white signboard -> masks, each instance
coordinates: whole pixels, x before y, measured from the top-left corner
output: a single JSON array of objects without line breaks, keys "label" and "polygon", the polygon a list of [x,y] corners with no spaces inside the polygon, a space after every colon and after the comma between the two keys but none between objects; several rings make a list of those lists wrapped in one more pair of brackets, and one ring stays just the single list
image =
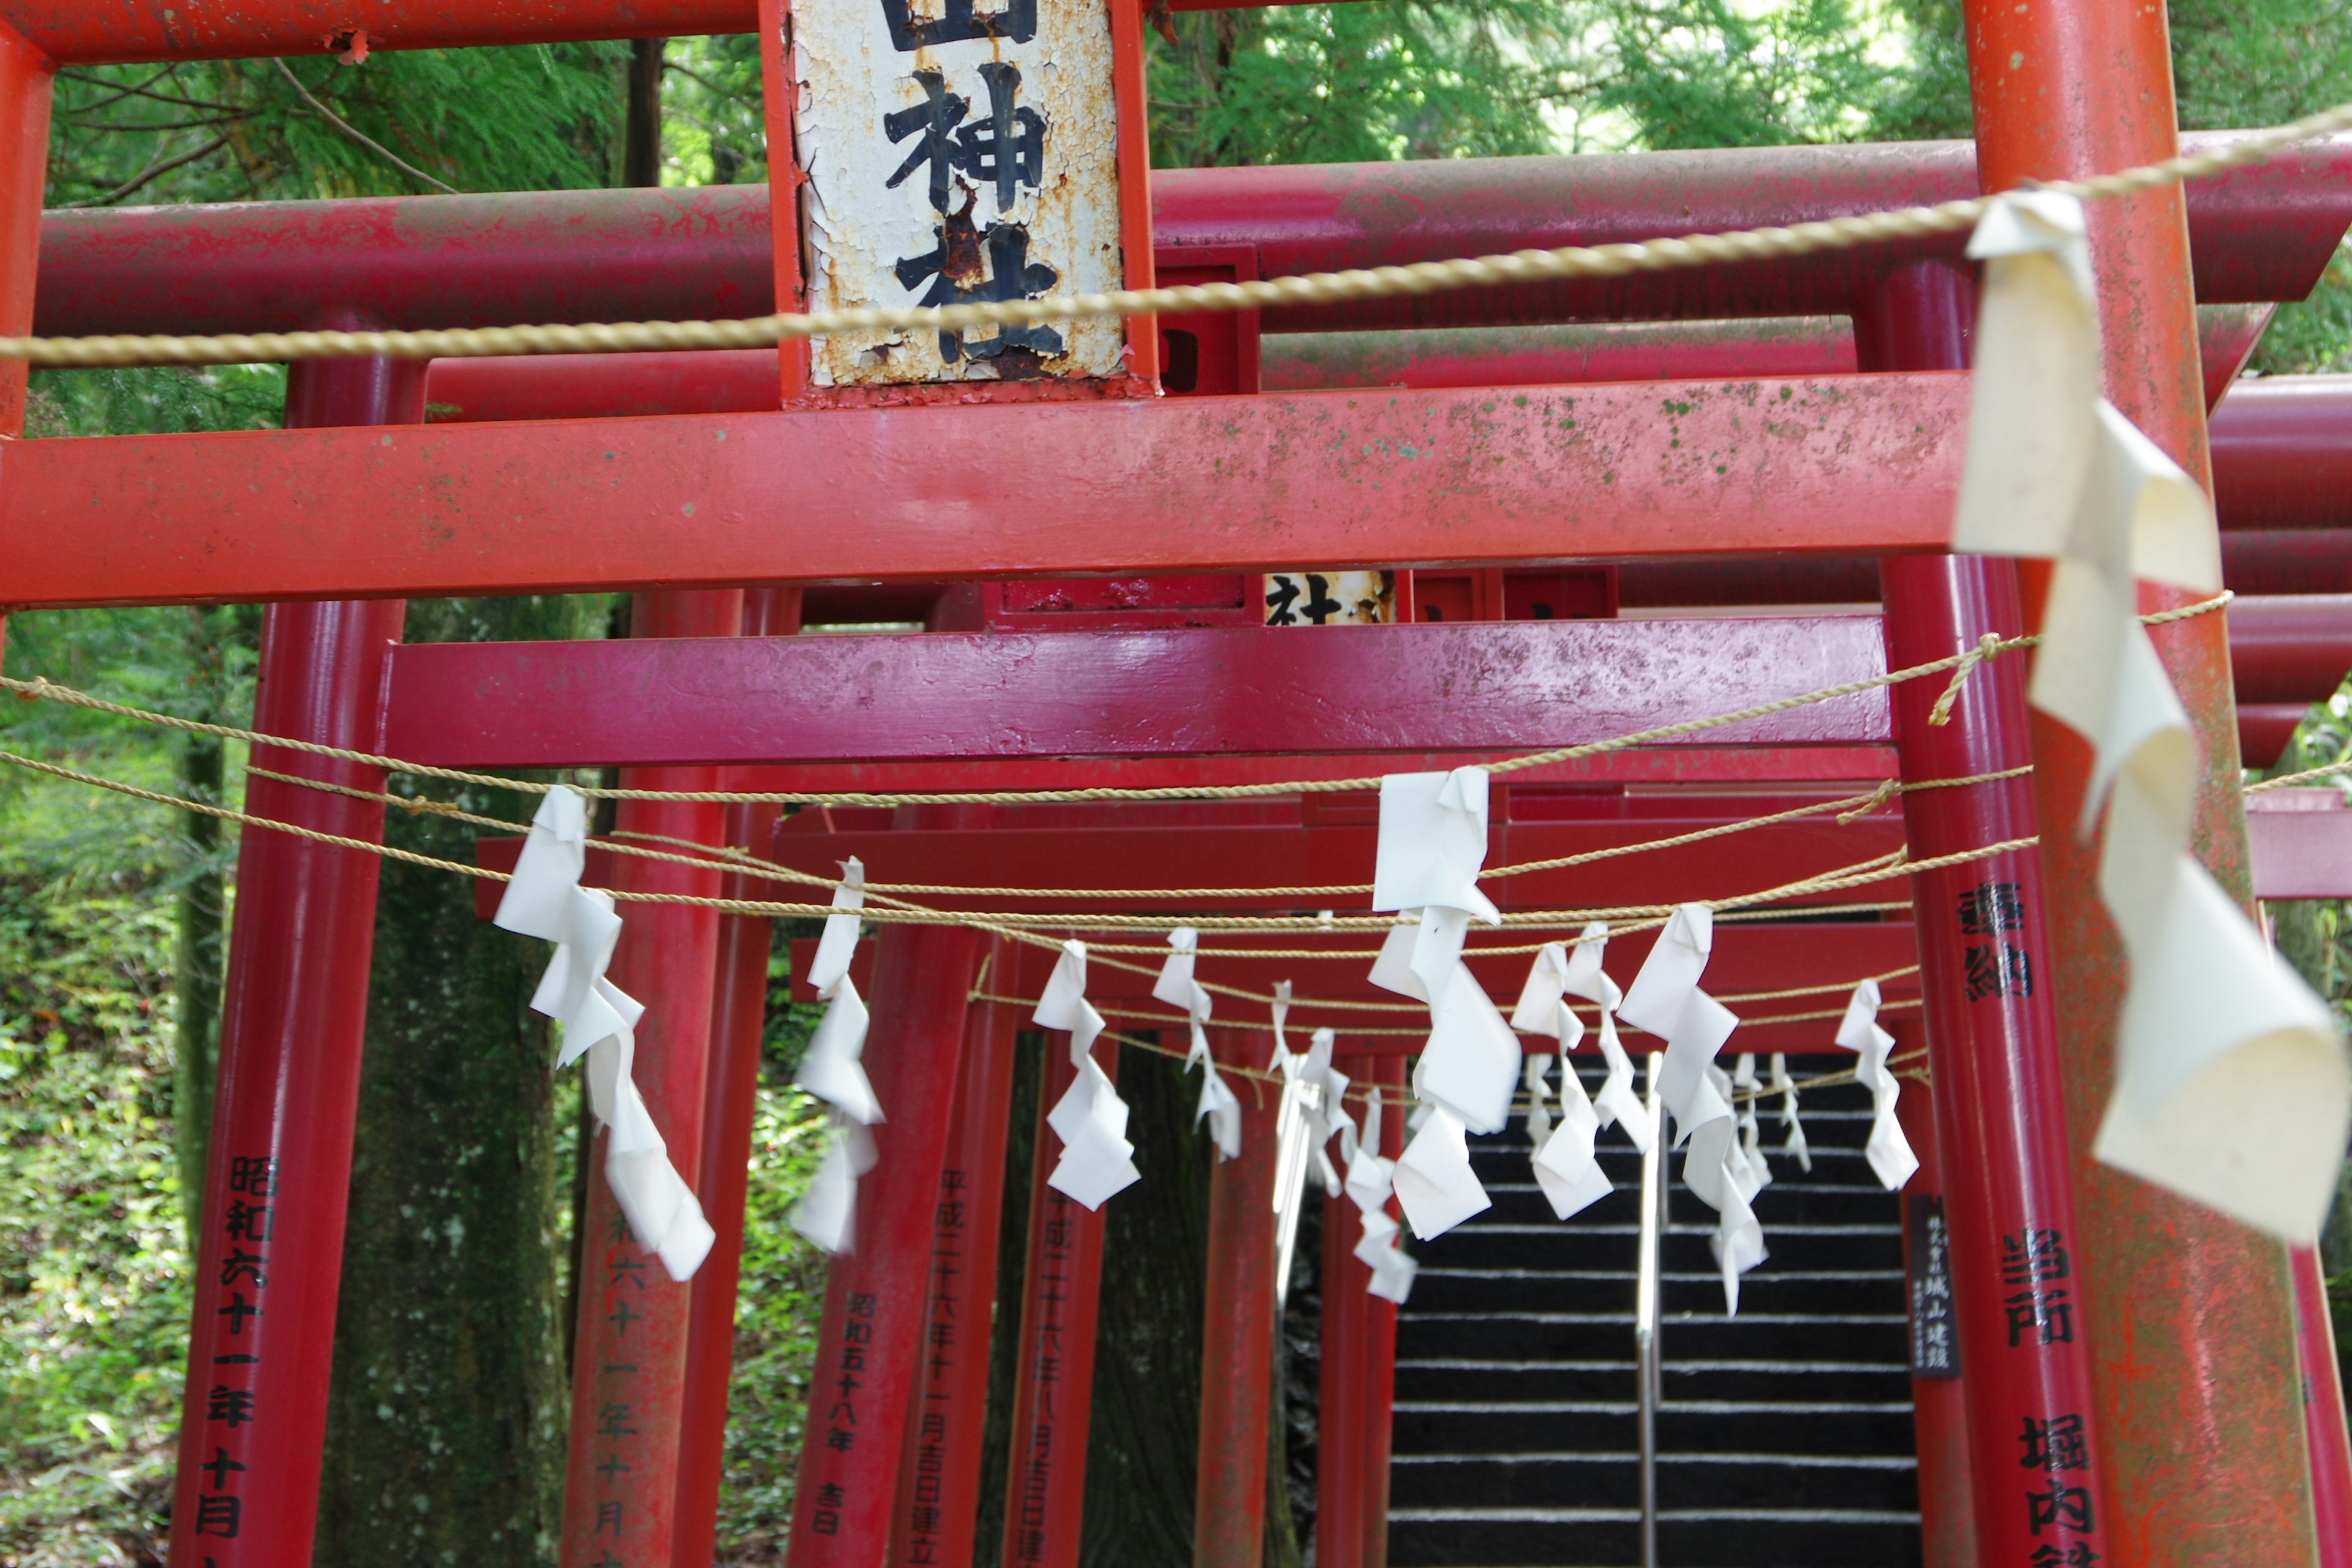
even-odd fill
[{"label": "white signboard", "polygon": [[1262,578],[1265,625],[1270,626],[1309,626],[1391,624],[1396,621],[1395,574],[1392,571],[1298,571],[1268,574]]},{"label": "white signboard", "polygon": [[[803,237],[812,310],[959,304],[1116,289],[1123,286],[1112,46],[1106,0],[797,0],[791,16],[791,48],[800,95],[795,116]],[[1104,319],[943,332],[875,332],[814,340],[812,357],[814,384],[840,386],[1118,375],[1123,370],[1123,323]]]}]

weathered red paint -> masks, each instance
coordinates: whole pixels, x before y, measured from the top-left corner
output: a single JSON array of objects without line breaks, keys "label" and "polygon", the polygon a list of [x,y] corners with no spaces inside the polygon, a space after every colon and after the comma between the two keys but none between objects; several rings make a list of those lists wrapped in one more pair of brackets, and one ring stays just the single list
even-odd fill
[{"label": "weathered red paint", "polygon": [[[1243,1121],[1240,1156],[1213,1163],[1210,1178],[1206,1287],[1193,1555],[1195,1568],[1257,1568],[1265,1547],[1276,1309],[1276,1224],[1273,1208],[1278,1094],[1263,1081],[1236,1083]],[[1270,1056],[1270,1037],[1258,1032],[1212,1029],[1212,1051],[1224,1067],[1263,1070]]]},{"label": "weathered red paint", "polygon": [[[1977,1549],[1985,1568],[2021,1562],[2044,1544],[2097,1562],[2107,1554],[2108,1468],[2095,1404],[2080,1255],[2052,993],[2066,984],[2053,969],[2039,857],[2029,849],[1913,877],[1926,1040],[1936,1086],[1937,1148],[1950,1154],[1943,1169]],[[1921,556],[1882,563],[1888,659],[1914,664],[1967,650],[1987,633],[2018,636],[2024,621],[2013,563],[1979,557]],[[1978,668],[1944,725],[1930,721],[1939,690],[1916,681],[1893,693],[1899,750],[1906,781],[1994,773],[2032,760],[2024,667],[2001,659]],[[1973,279],[1949,263],[1932,263],[1890,279],[1855,320],[1862,363],[1892,368],[1964,363],[1974,310]],[[1902,813],[1914,859],[2030,836],[2036,826],[2029,779],[1906,794]],[[2062,1435],[2070,1424],[2082,1439],[2082,1463],[2062,1471],[2055,1461],[2027,1469],[2032,1431]],[[2079,1490],[2080,1514],[2032,1499],[2049,1477]],[[1922,1489],[1948,1486],[1950,1476],[1930,1477],[1922,1454]]]},{"label": "weathered red paint", "polygon": [[[2088,1150],[2113,1086],[2115,1025],[2124,981],[2123,959],[2096,889],[2097,844],[2053,830],[2042,853],[2050,897],[2066,1107],[2083,1229],[2079,1258],[2114,1505],[2106,1516],[2116,1561],[2154,1568],[2230,1560],[2294,1567],[2314,1562],[2309,1478],[2286,1258],[2279,1244],[2176,1196],[2096,1164]],[[2021,10],[2002,0],[1968,0],[1965,7],[1980,163],[1986,189],[2147,163],[2173,153],[2177,121],[2165,11],[2126,0],[2084,0]],[[2182,194],[2176,186],[2094,205],[2089,215],[2109,400],[2195,477],[2206,478],[2207,457]],[[2193,847],[2226,887],[2243,899],[2251,883],[2224,627],[2201,616],[2159,629],[2154,639],[2198,731],[2203,766]],[[2035,782],[2040,821],[2053,826],[2079,820],[2091,771],[2089,746],[2050,719],[2035,715]],[[2169,592],[2144,596],[2149,609],[2194,596]]]},{"label": "weathered red paint", "polygon": [[[897,1568],[952,1568],[974,1561],[980,1502],[1011,1100],[1021,1009],[976,998],[969,1004],[963,1057],[949,1142],[932,1214],[933,1247],[929,1307],[893,1515],[889,1562]],[[991,936],[982,942],[983,966],[973,990],[992,990],[1010,957],[1006,940]]]},{"label": "weathered red paint", "polygon": [[[1363,1363],[1362,1425],[1367,1482],[1363,1495],[1362,1568],[1388,1568],[1388,1529],[1396,1353],[1397,1305],[1382,1298],[1367,1300]],[[1383,1058],[1360,1082],[1379,1085],[1389,1108],[1383,1118],[1380,1153],[1393,1160],[1404,1148],[1407,1072],[1402,1056]],[[1392,1199],[1389,1206],[1391,1217],[1400,1217]]]},{"label": "weathered red paint", "polygon": [[[380,868],[374,857],[250,827],[241,839],[206,1194],[173,1518],[175,1555],[227,1568],[308,1568],[316,1521]],[[388,649],[401,636],[404,605],[381,601],[271,606],[265,621],[254,721],[267,732],[358,749],[378,731]],[[414,366],[355,361],[302,367],[289,382],[289,424],[377,424],[419,417],[423,377]],[[383,805],[255,777],[248,782],[246,806],[256,814],[368,842],[382,838]],[[277,770],[364,791],[383,788],[382,771],[261,747],[256,761]]]},{"label": "weathered red paint", "polygon": [[[1078,1568],[1104,1241],[1104,1218],[1045,1185],[1060,1147],[1045,1117],[1076,1077],[1064,1033],[1047,1034],[1034,1152],[1001,1562],[1009,1568]],[[1106,1073],[1116,1079],[1119,1047],[1101,1041],[1094,1054]]]},{"label": "weathered red paint", "polygon": [[[1331,1568],[1358,1568],[1362,1560],[1365,1500],[1368,1485],[1363,1372],[1367,1332],[1370,1271],[1352,1253],[1360,1235],[1360,1216],[1352,1198],[1326,1199],[1323,1209],[1316,1468],[1316,1561]],[[1352,1084],[1366,1081],[1383,1066],[1377,1058],[1349,1055],[1335,1064]],[[1353,1104],[1348,1108],[1360,1127],[1364,1108]]]},{"label": "weathered red paint", "polygon": [[[772,921],[753,916],[720,915],[697,1194],[718,1240],[692,1283],[672,1560],[679,1564],[707,1562],[714,1553],[731,1380],[733,1339],[759,1078],[765,1035]],[[772,588],[745,594],[740,627],[745,636],[785,636],[798,630],[798,591]],[[724,844],[759,853],[764,851],[782,812],[772,805],[728,806],[724,817]],[[721,897],[757,900],[764,884],[730,873],[721,879]]]},{"label": "weathered red paint", "polygon": [[0,579],[15,605],[537,590],[636,583],[673,586],[900,575],[926,578],[1260,570],[1315,562],[1427,564],[1637,553],[1854,552],[1928,548],[1947,532],[1965,416],[1965,378],[1941,374],[1784,382],[1229,397],[426,427],[399,436],[298,430],[17,443],[0,454]]},{"label": "weathered red paint", "polygon": [[2268,376],[2239,384],[2214,411],[2210,433],[2212,478],[2226,528],[2340,529],[2352,525],[2352,375]]},{"label": "weathered red paint", "polygon": [[[966,1033],[968,996],[978,964],[978,933],[968,928],[889,926],[877,939],[866,1068],[887,1120],[874,1128],[877,1163],[860,1181],[853,1248],[834,1261],[818,1344],[787,1555],[791,1568],[869,1568],[881,1561],[891,1539],[893,1507],[924,1333],[935,1238],[933,1223]],[[986,806],[906,807],[908,826],[981,827],[986,822]]]},{"label": "weathered red paint", "polygon": [[[1966,1391],[1959,1378],[1914,1376],[1912,1383],[1923,1568],[1979,1568],[1969,1454]],[[1941,1198],[1945,1193],[1931,1082],[1907,1079],[1896,1109],[1901,1127],[1920,1165],[1903,1191],[1905,1220],[1904,1249],[1906,1273],[1916,1275],[1908,1205],[1916,1197]],[[1922,1046],[1922,1028],[1916,1019],[1906,1018],[1890,1026],[1897,1040],[1896,1054],[1906,1054]]]},{"label": "weathered red paint", "polygon": [[[1975,161],[1965,142],[1907,142],[1815,149],[1768,148],[1523,159],[1467,159],[1164,171],[1155,177],[1156,217],[1161,245],[1255,243],[1267,277],[1360,267],[1570,245],[1598,245],[1874,211],[1890,202],[1934,202],[1976,195]],[[1267,332],[1601,320],[1820,315],[1845,313],[1863,285],[1885,268],[1925,257],[1959,258],[1963,236],[1892,243],[1779,262],[1557,284],[1524,285],[1265,311]],[[2301,298],[2315,282],[2352,213],[2352,189],[2341,181],[2352,138],[2339,138],[2267,166],[2246,181],[2200,182],[2189,198],[2200,219],[2199,296],[2211,302]]]},{"label": "weathered red paint", "polygon": [[2306,1434],[2311,1454],[2314,1517],[2318,1551],[2317,1568],[2352,1568],[2352,1431],[2347,1430],[2346,1404],[2323,1266],[2316,1249],[2298,1248],[2292,1253],[2300,1363],[2305,1394]]},{"label": "weathered red paint", "polygon": [[[1499,759],[1503,752],[1360,752],[1341,754],[1089,759],[963,759],[948,762],[774,764],[730,769],[738,788],[760,791],[824,793],[1172,787],[1375,776],[1391,772],[1432,770]],[[1892,746],[1637,747],[1526,769],[1514,783],[1622,784],[1691,782],[1778,784],[1803,781],[1875,781],[1894,774]]]},{"label": "weathered red paint", "polygon": [[[770,265],[771,204],[765,185],[404,197],[54,213],[43,219],[37,331],[51,334],[298,331],[330,307],[362,300],[380,324],[405,328],[763,315],[797,295],[796,243],[776,248],[782,291]],[[1184,248],[1255,248],[1259,277],[1795,222],[1974,195],[1973,157],[1965,142],[1155,172],[1134,185],[1153,197],[1147,226],[1166,266]],[[1864,280],[1918,254],[1959,255],[1960,237],[1925,246],[1885,245],[1743,268],[1685,269],[1604,283],[1475,289],[1266,315],[1269,333],[1376,326],[1509,324],[1545,321],[1842,315]],[[2189,192],[2202,299],[2214,303],[2300,299],[2309,292],[2352,215],[2352,138],[2338,138],[2195,184]],[[789,146],[789,123],[771,121],[771,142]]]},{"label": "weathered red paint", "polygon": [[[35,317],[35,288],[42,198],[47,178],[54,63],[15,30],[0,25],[0,333],[26,332]],[[22,430],[27,370],[21,362],[0,366],[0,433],[14,437]],[[0,621],[0,644],[5,644],[5,621]]]},{"label": "weathered red paint", "polygon": [[94,6],[82,0],[8,0],[0,5],[0,21],[15,27],[59,62],[75,65],[214,58],[236,58],[342,52],[362,30],[370,49],[463,47],[595,39],[745,32],[752,27],[751,0],[125,0]]},{"label": "weathered red paint", "polygon": [[[943,757],[1526,748],[1601,740],[1864,678],[1884,669],[1875,620],[1862,616],[1704,621],[1586,621],[1003,635],[925,635],[656,643],[445,644],[403,652],[384,743],[399,755],[468,766]],[[1706,733],[1715,742],[1856,744],[1885,740],[1885,695],[1872,690]]]},{"label": "weathered red paint", "polygon": [[[675,1537],[692,1289],[671,1279],[657,1256],[632,1235],[602,1174],[605,1132],[599,1130],[591,1157],[593,1175],[582,1218],[582,1277],[573,1341],[573,1394],[562,1552],[563,1568],[590,1568],[607,1555],[667,1552]],[[683,1177],[698,1178],[719,934],[716,910],[694,906],[632,905],[610,966],[613,984],[647,1006],[635,1032],[635,1081]],[[740,592],[639,595],[633,605],[631,633],[646,638],[733,637],[741,628]],[[722,842],[725,810],[713,803],[626,801],[618,809],[618,829],[709,843]],[[619,885],[636,890],[717,897],[722,884],[719,870],[625,856],[614,868]],[[624,769],[624,787],[689,791],[713,788],[715,769]]]}]

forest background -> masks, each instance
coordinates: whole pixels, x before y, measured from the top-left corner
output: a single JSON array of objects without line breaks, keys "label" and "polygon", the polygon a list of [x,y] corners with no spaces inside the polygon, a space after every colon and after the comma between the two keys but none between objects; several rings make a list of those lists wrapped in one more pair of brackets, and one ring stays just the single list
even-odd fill
[{"label": "forest background", "polygon": [[[0,1566],[160,1563],[186,1336],[189,1207],[202,1167],[236,846],[207,820],[16,774],[0,777]],[[584,1182],[576,1078],[550,1080],[546,1034],[522,1005],[541,956],[474,919],[470,885],[386,864],[320,1552],[341,1568],[449,1560],[482,1568],[551,1565],[562,1488],[574,1208]],[[1970,126],[1957,0],[1368,0],[1368,4],[1181,14],[1152,45],[1153,161],[1167,167],[1967,136]],[[75,69],[59,79],[47,200],[54,206],[764,181],[767,170],[754,41],[733,37],[614,44]],[[809,1170],[817,1115],[789,1081],[810,1020],[785,1002],[782,932],[761,1101],[721,1542],[727,1562],[778,1560],[824,1268],[782,1221]],[[8,625],[9,666],[151,707],[236,723],[250,717],[257,606],[20,615]],[[2171,13],[2184,126],[2263,126],[2352,98],[2352,25],[2337,0],[2184,0]],[[37,374],[27,437],[270,427],[282,416],[282,367]],[[5,744],[167,790],[232,803],[241,795],[241,751],[46,705],[5,705]],[[410,640],[602,637],[625,631],[625,597],[413,602]],[[2261,374],[2352,370],[2352,267],[2342,256],[2312,301],[2283,309],[2252,363]],[[2283,945],[2340,1009],[2352,987],[2352,927],[2340,905],[2274,906]],[[2314,710],[2282,767],[2334,760],[2352,747],[2347,695]],[[1126,1538],[1125,1563],[1191,1561],[1177,1523],[1190,1489]],[[471,845],[451,824],[394,813],[394,841],[463,859]],[[1281,1527],[1276,1559],[1296,1562],[1310,1489]],[[2328,1264],[2352,1292],[2352,1247],[2337,1225]],[[513,799],[468,790],[469,808],[511,817]],[[1137,1481],[1151,1473],[1152,1434],[1134,1431]],[[1127,1323],[1141,1365],[1153,1326]]]}]

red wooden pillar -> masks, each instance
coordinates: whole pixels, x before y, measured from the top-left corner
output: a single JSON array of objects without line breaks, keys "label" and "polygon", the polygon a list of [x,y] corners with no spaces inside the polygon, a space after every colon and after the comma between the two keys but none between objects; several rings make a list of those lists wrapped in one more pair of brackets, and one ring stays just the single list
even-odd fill
[{"label": "red wooden pillar", "polygon": [[[46,184],[54,64],[5,24],[0,24],[0,335],[22,335],[32,331],[39,226]],[[0,436],[17,437],[23,426],[28,365],[20,360],[0,364]],[[5,661],[7,616],[0,610],[0,661]]]},{"label": "red wooden pillar", "polygon": [[[879,1568],[888,1546],[897,1480],[921,1343],[932,1255],[934,1205],[942,1170],[978,949],[978,932],[964,927],[887,925],[878,938],[866,1067],[887,1120],[874,1129],[878,1161],[860,1182],[853,1250],[834,1260],[819,1340],[787,1560],[793,1568]],[[985,826],[986,806],[901,807],[898,826],[906,828],[969,828]]]},{"label": "red wooden pillar", "polygon": [[[1366,1480],[1363,1500],[1362,1563],[1365,1568],[1386,1568],[1398,1310],[1396,1304],[1380,1297],[1367,1300],[1361,1404]],[[1406,1063],[1402,1056],[1382,1056],[1361,1082],[1379,1085],[1386,1101],[1380,1153],[1393,1160],[1403,1152],[1407,1121]],[[1400,1219],[1392,1199],[1390,1213]]]},{"label": "red wooden pillar", "polygon": [[[657,1256],[632,1236],[602,1173],[605,1131],[598,1131],[583,1227],[583,1268],[573,1356],[574,1389],[562,1559],[565,1568],[634,1568],[667,1562],[674,1542],[691,1286],[671,1280]],[[681,1175],[698,1177],[719,941],[718,911],[692,906],[623,903],[624,928],[610,971],[613,983],[647,1008],[635,1032],[635,1080]],[[637,595],[631,634],[641,638],[735,636],[741,622],[743,594],[723,590]],[[709,803],[623,801],[616,829],[717,845],[725,835],[724,807]],[[621,856],[614,875],[626,889],[715,897],[721,891],[718,869]],[[624,788],[705,792],[719,787],[716,767],[624,769]]]},{"label": "red wooden pillar", "polygon": [[[749,1173],[765,1023],[773,923],[763,917],[720,915],[697,1192],[718,1238],[691,1287],[672,1561],[677,1564],[707,1564],[715,1555],[717,1511],[723,1480],[735,1312],[739,1289]],[[799,630],[801,590],[775,587],[745,592],[740,629],[743,636],[787,636]],[[730,805],[724,809],[724,844],[765,856],[781,808],[772,804]],[[731,872],[721,879],[722,897],[752,900],[775,899],[776,883]]]},{"label": "red wooden pillar", "polygon": [[[1353,1256],[1361,1233],[1358,1212],[1352,1198],[1328,1199],[1324,1207],[1317,1463],[1317,1562],[1325,1568],[1359,1568],[1363,1553],[1367,1474],[1364,1422],[1364,1348],[1368,1331],[1369,1268]],[[1352,1084],[1367,1081],[1381,1059],[1351,1056],[1337,1064]],[[1350,1102],[1349,1110],[1360,1126],[1363,1106]]]},{"label": "red wooden pillar", "polygon": [[[1978,1551],[1987,1566],[2027,1561],[2038,1547],[2106,1556],[2106,1457],[2098,1437],[2086,1310],[2060,1068],[2050,942],[2038,855],[2031,849],[1917,876],[1913,883],[1927,1035],[1934,1078],[1958,1328]],[[1890,660],[1898,668],[1963,652],[1989,631],[2013,637],[2023,627],[2014,564],[1984,557],[1890,557],[1880,563]],[[1944,726],[1928,721],[1942,684],[1918,680],[1893,689],[1902,775],[1911,781],[2002,772],[2032,761],[2023,662],[1998,659],[1977,668]],[[1967,363],[1974,281],[1958,263],[1920,262],[1884,279],[1855,311],[1858,361],[1867,369],[1958,368]],[[1905,795],[1906,838],[1916,859],[2032,836],[2037,828],[2031,782],[2023,778]],[[1922,1490],[1948,1489],[1950,1475],[1927,1476],[1923,1453]]]},{"label": "red wooden pillar", "polygon": [[[929,1301],[893,1518],[890,1561],[896,1568],[959,1568],[974,1561],[976,1541],[1015,1045],[1024,1015],[1014,1005],[974,1000],[969,1006],[954,1115],[933,1208]],[[993,936],[983,940],[989,991],[1009,984],[1010,942]]]},{"label": "red wooden pillar", "polygon": [[[173,1514],[174,1555],[223,1568],[307,1568],[314,1532],[372,957],[379,862],[375,857],[252,826],[241,837],[208,1176]],[[371,752],[375,748],[387,655],[401,635],[404,603],[381,600],[272,605],[265,619],[254,723],[261,731]],[[423,363],[350,360],[298,364],[289,376],[289,426],[417,423],[423,418]],[[382,839],[382,805],[255,776],[247,784],[249,812],[360,840]],[[257,746],[257,764],[356,789],[381,791],[380,770]]]},{"label": "red wooden pillar", "polygon": [[[2315,1561],[2308,1467],[2286,1249],[2234,1222],[2092,1161],[2088,1150],[2109,1096],[2125,959],[2097,890],[2098,846],[2075,835],[2093,761],[2090,745],[2062,725],[2036,714],[2033,752],[2047,885],[2066,1110],[2083,1223],[2074,1259],[2084,1285],[2100,1418],[2115,1487],[2110,1560],[2133,1566],[2244,1562],[2290,1568]],[[1985,190],[2125,168],[2173,155],[2178,135],[2166,9],[2137,0],[2073,0],[2020,7],[2010,0],[1965,0],[1980,177]],[[2092,263],[2099,284],[2107,398],[2201,483],[2210,478],[2183,193],[2176,184],[2089,205]],[[2156,629],[2152,637],[2198,731],[2204,770],[2194,833],[2194,851],[2238,898],[2251,896],[2225,618],[2211,614]],[[2185,602],[2196,595],[2143,589],[2144,609]]]},{"label": "red wooden pillar", "polygon": [[[1008,1568],[1078,1568],[1104,1237],[1104,1217],[1046,1186],[1060,1144],[1044,1119],[1076,1075],[1068,1059],[1066,1035],[1048,1034],[1036,1134],[1002,1562]],[[1095,1058],[1116,1080],[1118,1049],[1097,1042]]]},{"label": "red wooden pillar", "polygon": [[[1932,1086],[1925,1081],[1906,1081],[1897,1109],[1900,1124],[1920,1164],[1903,1192],[1906,1259],[1914,1340],[1912,1391],[1923,1545],[1923,1568],[1978,1568],[1964,1363],[1957,1375],[1922,1375],[1920,1335],[1924,1305],[1916,1296],[1933,1266],[1920,1252],[1932,1242],[1926,1233],[1931,1216],[1942,1218],[1945,1236],[1949,1233]],[[1921,1041],[1921,1026],[1914,1020],[1891,1025],[1899,1054],[1915,1048]]]},{"label": "red wooden pillar", "polygon": [[2352,1431],[2347,1431],[2347,1411],[2322,1264],[2316,1249],[2297,1247],[2293,1254],[2301,1364],[2305,1391],[2306,1431],[2312,1457],[2312,1481],[2319,1568],[2352,1568]]},{"label": "red wooden pillar", "polygon": [[[1265,1539],[1276,1305],[1276,1226],[1273,1209],[1279,1090],[1264,1081],[1234,1079],[1243,1121],[1240,1155],[1212,1166],[1194,1555],[1196,1568],[1255,1568],[1262,1560]],[[1264,1059],[1265,1036],[1236,1030],[1211,1029],[1213,1056],[1227,1068],[1257,1068]]]}]

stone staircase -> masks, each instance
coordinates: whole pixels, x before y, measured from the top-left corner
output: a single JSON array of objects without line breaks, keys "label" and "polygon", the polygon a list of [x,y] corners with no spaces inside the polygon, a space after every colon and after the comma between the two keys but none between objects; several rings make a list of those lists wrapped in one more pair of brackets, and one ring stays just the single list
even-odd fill
[{"label": "stone staircase", "polygon": [[[1898,1199],[1878,1186],[1862,1154],[1870,1121],[1867,1092],[1849,1084],[1803,1097],[1813,1172],[1778,1152],[1777,1101],[1767,1103],[1763,1127],[1775,1180],[1755,1201],[1771,1256],[1743,1281],[1740,1316],[1728,1321],[1707,1243],[1713,1213],[1674,1181],[1664,1254],[1664,1401],[1658,1420],[1661,1568],[1913,1568],[1921,1558]],[[1617,1191],[1564,1225],[1555,1220],[1528,1171],[1525,1131],[1517,1121],[1506,1134],[1474,1142],[1474,1158],[1495,1206],[1446,1236],[1414,1247],[1423,1266],[1412,1301],[1400,1318],[1390,1560],[1396,1568],[1626,1568],[1640,1563],[1637,1389],[1633,1334],[1640,1159],[1613,1130],[1601,1134],[1601,1158]],[[1790,1061],[1799,1079],[1852,1066],[1843,1056]]]}]

